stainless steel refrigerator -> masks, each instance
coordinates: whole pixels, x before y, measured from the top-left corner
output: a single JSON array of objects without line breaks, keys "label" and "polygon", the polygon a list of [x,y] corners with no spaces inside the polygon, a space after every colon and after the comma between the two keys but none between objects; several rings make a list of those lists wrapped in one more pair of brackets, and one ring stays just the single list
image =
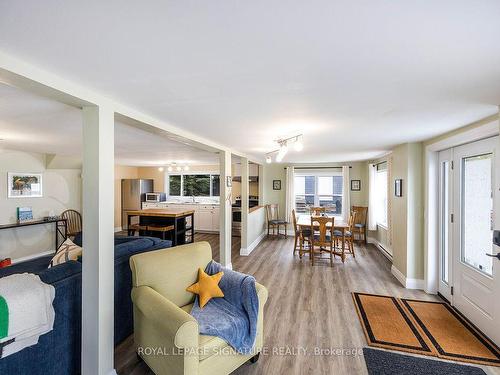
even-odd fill
[{"label": "stainless steel refrigerator", "polygon": [[127,230],[127,216],[125,212],[131,210],[138,210],[142,209],[142,204],[145,200],[145,194],[148,193],[154,192],[154,179],[122,179],[121,184],[122,208],[122,230]]}]

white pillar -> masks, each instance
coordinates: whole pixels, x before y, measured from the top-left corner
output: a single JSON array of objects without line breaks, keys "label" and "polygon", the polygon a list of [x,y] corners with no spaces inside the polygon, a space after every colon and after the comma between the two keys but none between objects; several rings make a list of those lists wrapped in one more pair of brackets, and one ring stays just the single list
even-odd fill
[{"label": "white pillar", "polygon": [[228,176],[229,178],[229,184],[232,185],[231,166],[231,153],[223,149],[220,153],[220,262],[224,267],[232,268],[231,259],[231,242],[232,220],[232,190],[231,186],[228,186]]},{"label": "white pillar", "polygon": [[246,254],[248,247],[248,225],[249,203],[249,164],[247,158],[241,158],[241,245],[240,254],[244,253]]},{"label": "white pillar", "polygon": [[115,374],[113,362],[114,350],[114,193],[114,113],[110,108],[94,107],[83,107],[83,246],[84,250],[82,284],[82,375],[104,375]]}]

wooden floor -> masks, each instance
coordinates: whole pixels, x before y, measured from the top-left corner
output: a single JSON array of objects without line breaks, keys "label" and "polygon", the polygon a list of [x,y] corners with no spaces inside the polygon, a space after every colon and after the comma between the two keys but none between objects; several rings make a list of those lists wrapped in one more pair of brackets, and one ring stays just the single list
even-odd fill
[{"label": "wooden floor", "polygon": [[[437,298],[420,291],[406,290],[390,273],[391,263],[372,245],[356,247],[356,258],[348,257],[344,265],[337,257],[333,268],[327,261],[311,267],[306,256],[302,260],[292,255],[293,239],[266,239],[247,257],[239,256],[239,238],[233,238],[232,264],[235,270],[252,275],[269,290],[269,299],[265,307],[264,343],[267,348],[267,355],[262,355],[256,364],[245,364],[232,374],[242,375],[281,374],[366,374],[367,372],[360,350],[367,345],[352,302],[351,292],[355,291],[429,300]],[[153,374],[144,363],[138,361],[133,350],[133,338],[129,337],[116,351],[115,356],[118,374]],[[218,235],[197,235],[196,240],[208,240],[212,245],[215,259],[219,258]],[[338,348],[345,353],[338,355]]]}]

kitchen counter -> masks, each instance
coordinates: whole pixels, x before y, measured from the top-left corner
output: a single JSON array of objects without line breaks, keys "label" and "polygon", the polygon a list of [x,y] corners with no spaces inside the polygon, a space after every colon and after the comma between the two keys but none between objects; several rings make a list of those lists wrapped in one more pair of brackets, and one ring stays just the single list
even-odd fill
[{"label": "kitchen counter", "polygon": [[249,209],[249,213],[251,213],[260,209],[264,208],[264,206],[262,206],[258,205],[260,206],[255,206]]}]

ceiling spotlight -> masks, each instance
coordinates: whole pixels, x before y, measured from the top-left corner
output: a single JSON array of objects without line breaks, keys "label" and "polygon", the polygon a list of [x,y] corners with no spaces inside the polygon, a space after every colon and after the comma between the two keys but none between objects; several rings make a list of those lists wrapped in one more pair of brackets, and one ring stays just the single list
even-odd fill
[{"label": "ceiling spotlight", "polygon": [[164,168],[163,167],[159,167],[158,170],[159,172],[163,172],[164,170]]},{"label": "ceiling spotlight", "polygon": [[272,164],[272,158],[269,154],[267,157],[266,155],[266,163],[270,164],[271,162]]},{"label": "ceiling spotlight", "polygon": [[187,165],[185,166],[184,167],[184,171],[189,171],[189,169],[190,169],[188,165]]},{"label": "ceiling spotlight", "polygon": [[173,167],[171,166],[170,166],[167,168],[168,172],[172,172],[173,171]]},{"label": "ceiling spotlight", "polygon": [[276,161],[279,162],[281,162],[288,151],[288,148],[286,144],[287,143],[283,143],[280,148],[276,157]]}]

